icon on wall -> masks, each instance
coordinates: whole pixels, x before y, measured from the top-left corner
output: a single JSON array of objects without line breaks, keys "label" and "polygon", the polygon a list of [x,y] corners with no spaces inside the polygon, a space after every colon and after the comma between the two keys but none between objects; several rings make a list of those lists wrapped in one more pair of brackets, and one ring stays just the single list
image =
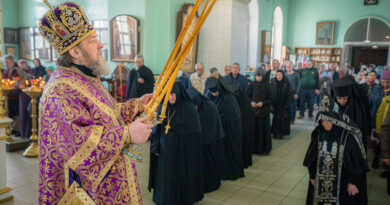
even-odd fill
[{"label": "icon on wall", "polygon": [[4,28],[4,42],[8,44],[18,44],[18,30],[16,29],[8,28]]},{"label": "icon on wall", "polygon": [[333,45],[334,39],[334,28],[335,22],[333,21],[324,21],[322,22],[317,22],[316,37],[316,45]]},{"label": "icon on wall", "polygon": [[20,42],[19,47],[20,58],[28,59],[32,60],[34,57],[34,39],[33,28],[29,28],[20,28],[19,31]]},{"label": "icon on wall", "polygon": [[14,46],[6,46],[5,48],[5,52],[6,54],[10,54],[14,56],[16,56],[16,47]]},{"label": "icon on wall", "polygon": [[110,23],[111,25],[111,61],[130,62],[135,62],[135,57],[139,52],[140,38],[139,40],[140,24],[139,20],[134,17],[127,15],[120,15],[113,18]]}]

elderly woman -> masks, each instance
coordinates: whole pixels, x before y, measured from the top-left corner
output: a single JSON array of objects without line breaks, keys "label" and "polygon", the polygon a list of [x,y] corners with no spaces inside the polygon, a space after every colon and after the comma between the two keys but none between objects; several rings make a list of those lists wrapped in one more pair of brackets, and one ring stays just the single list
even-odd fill
[{"label": "elderly woman", "polygon": [[34,76],[34,72],[33,71],[29,65],[27,61],[28,60],[22,59],[21,58],[18,62],[18,64],[19,68],[28,74]]},{"label": "elderly woman", "polygon": [[10,79],[11,77],[10,78],[11,71],[13,68],[17,68],[18,66],[17,64],[14,56],[10,54],[3,56],[3,61],[6,67],[6,68],[3,72],[2,74],[4,79]]},{"label": "elderly woman", "polygon": [[25,93],[22,90],[26,88],[26,81],[30,81],[31,80],[31,76],[24,71],[18,68],[14,68],[11,72],[11,77],[15,82],[15,89],[13,89],[10,93],[18,97],[18,104],[15,106],[18,106],[20,134],[23,139],[28,139],[31,135],[31,126],[32,122],[31,117],[31,113],[28,112],[28,106],[31,100],[31,98]]}]

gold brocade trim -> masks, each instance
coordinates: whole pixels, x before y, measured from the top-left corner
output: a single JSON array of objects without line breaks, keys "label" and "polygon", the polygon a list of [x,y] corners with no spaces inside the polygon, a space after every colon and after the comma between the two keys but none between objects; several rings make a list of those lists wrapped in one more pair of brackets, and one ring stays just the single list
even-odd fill
[{"label": "gold brocade trim", "polygon": [[12,188],[8,187],[4,187],[6,188],[1,188],[0,190],[0,194],[2,194],[12,191]]},{"label": "gold brocade trim", "polygon": [[64,163],[64,169],[65,181],[65,185],[67,191],[69,188],[69,167],[68,163]]},{"label": "gold brocade trim", "polygon": [[[60,53],[59,51],[59,55],[61,55],[68,51],[72,48],[78,44],[83,40],[93,34],[97,32],[96,31],[94,28],[93,30],[85,34],[81,37],[77,38],[79,39],[77,40],[65,48]],[[56,47],[57,52],[59,48],[60,50],[60,48],[56,46]],[[62,46],[61,43],[60,46]],[[73,36],[72,34],[71,36]]]},{"label": "gold brocade trim", "polygon": [[103,126],[94,125],[90,135],[87,141],[67,162],[69,167],[73,170],[76,170],[78,166],[80,166],[81,163],[88,158],[92,151],[95,149],[99,142],[103,132]]},{"label": "gold brocade trim", "polygon": [[8,136],[0,136],[0,140],[9,140],[11,138]]},{"label": "gold brocade trim", "polygon": [[94,180],[94,182],[92,184],[93,192],[97,191],[95,190],[101,182],[106,175],[109,170],[113,165],[116,160],[120,158],[120,155],[116,155],[107,163],[106,164],[99,173],[101,173],[96,177],[95,181],[93,176],[87,176],[89,180]]},{"label": "gold brocade trim", "polygon": [[67,190],[64,196],[63,196],[58,204],[59,205],[79,205],[83,204],[88,205],[96,205],[96,204],[91,198],[82,188],[77,185],[77,183],[72,183],[71,187]]},{"label": "gold brocade trim", "polygon": [[[97,105],[105,114],[112,117],[113,118],[112,122],[113,122],[115,126],[119,126],[118,118],[118,114],[115,109],[113,109],[107,105],[103,103],[93,95],[88,90],[84,88],[85,86],[81,84],[78,80],[61,79],[56,79],[56,81],[52,83],[48,84],[48,88],[45,88],[43,96],[47,93],[45,91],[51,90],[51,88],[56,86],[57,85],[62,83],[68,85],[73,89],[77,90],[87,98],[92,101],[92,103]],[[95,78],[88,77],[88,79],[94,80],[98,80]],[[70,69],[71,68],[59,67],[66,70]],[[77,72],[77,68],[74,68],[73,72]]]},{"label": "gold brocade trim", "polygon": [[136,169],[132,169],[132,159],[128,157],[125,157],[125,163],[127,168],[131,168],[130,169],[126,169],[127,175],[127,179],[129,191],[131,199],[131,204],[134,205],[138,205],[136,204],[142,205],[142,197],[139,196],[142,194],[138,193],[137,187],[138,183],[138,179],[135,176]]},{"label": "gold brocade trim", "polygon": [[10,197],[7,197],[3,199],[0,200],[0,204],[8,201],[13,200],[14,197],[12,196],[8,196]]}]

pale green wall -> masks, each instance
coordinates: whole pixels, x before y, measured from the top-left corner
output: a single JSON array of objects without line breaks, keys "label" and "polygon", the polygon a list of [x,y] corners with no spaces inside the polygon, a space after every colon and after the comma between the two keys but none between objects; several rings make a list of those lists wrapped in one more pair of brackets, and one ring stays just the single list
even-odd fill
[{"label": "pale green wall", "polygon": [[262,37],[261,35],[263,30],[267,30],[270,31],[272,30],[273,20],[274,10],[275,12],[276,7],[280,6],[282,10],[283,14],[283,45],[287,45],[289,39],[287,38],[288,34],[287,32],[289,27],[288,19],[290,14],[289,9],[290,1],[292,0],[258,0],[260,9],[259,14],[259,32],[258,63],[260,62],[261,52],[261,43]]},{"label": "pale green wall", "polygon": [[[19,6],[19,2],[14,0],[2,0],[2,4],[3,22],[3,27],[6,28],[17,28],[19,24],[19,12],[18,10]],[[19,55],[19,48],[17,44],[4,44],[4,51],[2,52],[5,52],[5,47],[9,46],[13,46],[16,47],[17,56],[16,56],[18,59]],[[4,63],[3,66],[4,68]]]},{"label": "pale green wall", "polygon": [[196,1],[190,0],[146,0],[146,14],[145,33],[145,37],[147,40],[147,44],[145,47],[144,58],[145,56],[145,64],[151,68],[155,73],[160,73],[162,70],[174,46],[176,39],[176,29],[177,13],[181,8],[184,3],[193,3]]},{"label": "pale green wall", "polygon": [[[344,35],[344,33],[348,26],[356,20],[362,17],[371,16],[375,16],[383,18],[390,22],[390,0],[380,0],[378,5],[368,6],[363,6],[363,0],[293,0],[294,3],[290,3],[290,12],[288,24],[290,25],[288,29],[288,44],[292,47],[315,47],[316,23],[319,21],[335,21],[335,36],[334,45],[329,47],[342,47]],[[321,44],[317,47],[323,47]]]},{"label": "pale green wall", "polygon": [[[89,20],[110,19],[121,14],[126,14],[134,16],[140,20],[141,27],[140,36],[140,53],[144,55],[146,65],[151,68],[154,73],[160,73],[174,45],[176,38],[176,26],[177,12],[180,10],[183,3],[194,3],[194,0],[83,0],[81,1],[76,1],[84,10]],[[2,0],[4,13],[3,17],[4,27],[37,27],[39,20],[48,9],[42,1],[22,0]],[[110,68],[114,69],[117,62],[113,62],[109,61]],[[48,1],[57,4],[65,2],[66,0]],[[45,62],[44,65],[53,65],[55,63]],[[128,64],[129,68],[133,67],[133,64]],[[109,55],[108,59],[110,59],[110,50]]]}]

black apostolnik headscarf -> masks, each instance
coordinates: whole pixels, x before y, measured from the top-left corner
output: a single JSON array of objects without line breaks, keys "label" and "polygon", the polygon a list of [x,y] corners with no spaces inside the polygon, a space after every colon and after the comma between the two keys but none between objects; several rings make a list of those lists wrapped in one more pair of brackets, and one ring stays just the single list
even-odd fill
[{"label": "black apostolnik headscarf", "polygon": [[192,101],[198,108],[198,112],[202,130],[202,140],[203,145],[211,144],[210,143],[224,138],[225,136],[223,129],[221,120],[220,115],[216,106],[210,101],[206,98],[198,91],[192,87],[187,89],[187,92]]},{"label": "black apostolnik headscarf", "polygon": [[202,131],[199,121],[194,121],[192,117],[194,112],[191,112],[193,105],[191,99],[183,86],[180,82],[175,82],[172,89],[171,93],[174,93],[176,96],[176,101],[174,105],[168,103],[166,114],[167,112],[167,115],[163,122],[164,127],[167,123],[170,117],[170,125],[171,129],[169,131],[179,134],[190,134]]},{"label": "black apostolnik headscarf", "polygon": [[[241,112],[235,96],[236,93],[229,87],[231,86],[224,85],[217,79],[213,77],[209,77],[206,81],[206,89],[213,93],[218,92],[219,94],[218,96],[214,96],[210,94],[210,100],[211,100],[215,103],[217,107],[220,112],[221,118],[223,122],[230,122],[234,121],[236,122],[241,119]],[[236,104],[236,106],[232,106],[232,104]]]}]

